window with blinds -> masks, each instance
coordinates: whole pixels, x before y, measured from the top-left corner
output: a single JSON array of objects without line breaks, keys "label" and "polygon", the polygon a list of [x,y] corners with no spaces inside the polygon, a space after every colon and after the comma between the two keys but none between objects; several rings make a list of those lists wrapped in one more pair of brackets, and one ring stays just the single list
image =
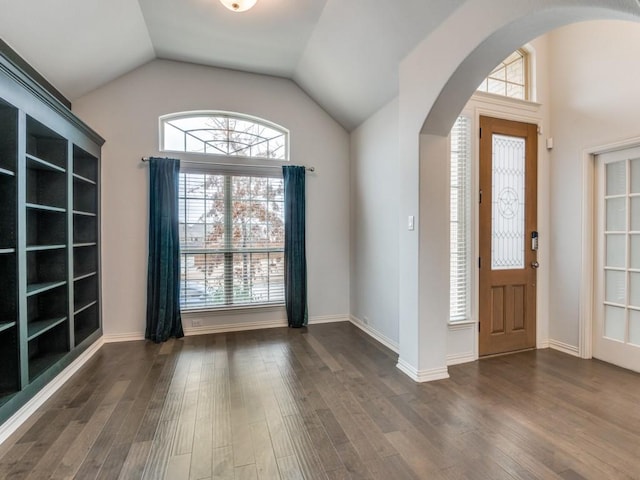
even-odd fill
[{"label": "window with blinds", "polygon": [[471,124],[470,119],[464,116],[460,116],[455,123],[450,135],[450,279],[450,322],[464,321],[470,319],[470,236],[470,201],[471,179]]},{"label": "window with blinds", "polygon": [[242,174],[217,170],[212,166],[210,170],[190,170],[184,167],[180,175],[179,198],[181,266],[181,306],[182,310],[199,309],[210,309],[275,304],[282,304],[284,300],[284,187],[282,177]]}]

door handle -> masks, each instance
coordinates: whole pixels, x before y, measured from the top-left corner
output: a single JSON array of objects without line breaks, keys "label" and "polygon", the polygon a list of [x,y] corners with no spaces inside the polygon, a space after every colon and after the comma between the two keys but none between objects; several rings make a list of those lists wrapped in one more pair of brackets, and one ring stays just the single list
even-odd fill
[{"label": "door handle", "polygon": [[532,263],[531,261],[531,267],[535,269],[539,268],[539,263],[537,261],[533,261]]}]

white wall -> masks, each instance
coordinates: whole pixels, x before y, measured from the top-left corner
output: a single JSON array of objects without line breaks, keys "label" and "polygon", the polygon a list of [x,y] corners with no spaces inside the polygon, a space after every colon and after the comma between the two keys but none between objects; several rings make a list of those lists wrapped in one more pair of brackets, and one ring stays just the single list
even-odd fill
[{"label": "white wall", "polygon": [[[307,253],[310,321],[349,317],[349,135],[290,80],[175,62],[155,60],[74,101],[74,112],[106,138],[102,159],[102,242],[104,331],[106,336],[141,335],[145,326],[148,192],[148,166],[139,162],[142,156],[164,155],[158,151],[158,116],[172,112],[209,109],[236,111],[264,118],[291,129],[291,163],[316,167],[316,172],[307,176]],[[195,318],[194,325],[187,317],[183,322],[186,330],[199,324],[206,330],[218,325],[235,325],[239,323],[282,324],[286,317],[282,308]]]},{"label": "white wall", "polygon": [[394,99],[377,112],[351,134],[351,220],[352,224],[351,253],[351,312],[354,322],[397,350],[398,341],[398,237],[397,226],[399,179],[397,172],[398,154],[398,102]]},{"label": "white wall", "polygon": [[640,65],[636,60],[640,55],[640,24],[618,21],[600,21],[575,24],[556,30],[549,35],[550,67],[550,83],[552,87],[552,132],[554,147],[551,158],[551,209],[553,213],[551,220],[552,242],[550,305],[550,339],[578,348],[579,339],[580,285],[582,277],[592,275],[591,271],[584,271],[582,264],[582,216],[584,150],[640,136],[640,94],[638,88]]}]

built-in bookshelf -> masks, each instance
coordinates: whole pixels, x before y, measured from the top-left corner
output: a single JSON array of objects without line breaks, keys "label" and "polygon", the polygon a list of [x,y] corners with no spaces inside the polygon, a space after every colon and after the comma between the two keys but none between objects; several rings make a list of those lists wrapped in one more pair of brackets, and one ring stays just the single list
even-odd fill
[{"label": "built-in bookshelf", "polygon": [[19,346],[18,325],[17,229],[17,213],[18,209],[17,192],[18,136],[18,109],[0,99],[0,275],[3,285],[0,289],[0,407],[20,390]]},{"label": "built-in bookshelf", "polygon": [[0,54],[0,276],[2,283],[0,290],[0,422],[4,421],[101,335],[99,248],[99,192],[100,150],[103,140],[73,115],[68,109],[42,89]]},{"label": "built-in bookshelf", "polygon": [[73,262],[74,268],[73,277],[74,299],[74,341],[77,346],[99,327],[98,237],[98,159],[94,156],[74,145],[73,154]]}]

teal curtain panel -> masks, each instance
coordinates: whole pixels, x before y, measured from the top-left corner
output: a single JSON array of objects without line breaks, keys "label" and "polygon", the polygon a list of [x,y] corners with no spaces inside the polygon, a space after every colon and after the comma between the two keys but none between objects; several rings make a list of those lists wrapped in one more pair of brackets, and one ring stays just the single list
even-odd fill
[{"label": "teal curtain panel", "polygon": [[307,297],[307,278],[305,228],[305,167],[297,166],[283,166],[285,212],[285,243],[284,250],[285,272],[285,302],[289,327],[299,328],[307,325],[308,320]]},{"label": "teal curtain panel", "polygon": [[147,308],[145,338],[157,343],[166,341],[170,337],[180,338],[184,336],[181,320],[180,305],[180,266],[178,216],[178,197],[180,162],[176,159],[157,158],[149,158],[150,175],[149,194],[150,203]]}]

